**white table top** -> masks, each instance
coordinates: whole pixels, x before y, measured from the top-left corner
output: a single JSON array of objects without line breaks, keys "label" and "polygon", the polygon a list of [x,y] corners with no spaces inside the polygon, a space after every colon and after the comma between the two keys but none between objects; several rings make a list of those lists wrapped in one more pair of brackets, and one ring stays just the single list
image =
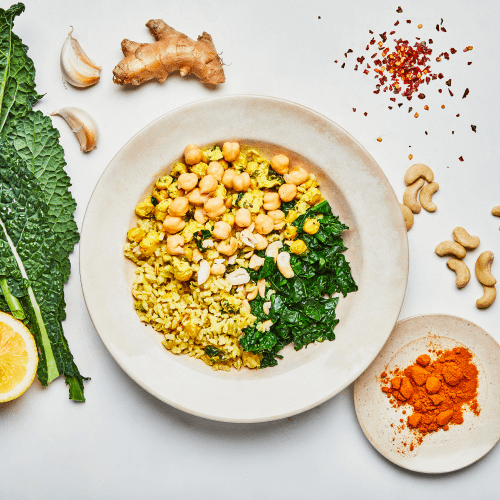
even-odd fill
[{"label": "white table top", "polygon": [[[14,30],[28,47],[37,71],[37,91],[45,96],[35,108],[47,113],[64,106],[79,106],[94,116],[101,129],[99,148],[87,155],[80,152],[76,139],[61,118],[53,118],[60,133],[77,203],[76,220],[80,228],[94,186],[112,157],[131,136],[155,118],[179,106],[203,98],[233,94],[259,94],[283,98],[303,104],[331,118],[355,136],[377,160],[401,200],[404,189],[403,174],[411,163],[422,162],[430,165],[441,188],[434,198],[438,212],[418,214],[409,234],[410,269],[407,293],[400,319],[425,313],[449,313],[474,321],[500,341],[500,300],[486,311],[474,307],[483,290],[474,276],[464,291],[455,289],[453,274],[433,251],[438,242],[451,238],[451,230],[459,224],[481,238],[481,249],[500,253],[500,219],[491,216],[491,207],[500,205],[498,89],[499,68],[498,59],[500,9],[494,0],[475,3],[462,0],[377,2],[368,1],[251,2],[187,0],[179,3],[142,0],[68,2],[62,0],[26,1],[26,12],[16,20]],[[490,499],[498,496],[497,476],[500,463],[500,450],[498,446],[476,464],[457,472],[440,476],[414,474],[389,463],[369,444],[357,422],[353,404],[353,386],[319,407],[292,418],[261,424],[227,424],[205,420],[181,412],[155,399],[125,375],[104,347],[89,318],[80,287],[77,247],[71,257],[73,271],[65,290],[68,316],[63,326],[80,371],[93,379],[85,384],[86,403],[71,403],[62,377],[45,389],[37,382],[18,400],[0,405],[0,497],[12,499],[207,498],[406,498],[413,491],[446,499],[458,494]],[[174,75],[163,84],[151,83],[129,91],[112,83],[112,69],[121,58],[120,43],[123,38],[144,42],[152,40],[144,23],[156,17],[194,38],[207,30],[225,61],[226,82],[213,91],[194,79]],[[364,50],[371,37],[369,30],[377,34],[397,28],[396,36],[434,38],[434,57],[442,50],[458,49],[449,61],[432,62],[432,69],[442,71],[445,78],[421,89],[428,97],[388,110],[390,93],[374,95],[375,80],[353,70],[355,56],[372,54]],[[100,84],[85,90],[63,87],[58,55],[70,27],[89,56],[103,67]],[[449,96],[445,82],[451,77],[454,97]],[[435,31],[443,17],[447,33]],[[476,253],[465,258],[473,269]],[[473,52],[462,53],[468,44],[474,46]],[[471,90],[467,98],[461,98],[466,86]],[[500,278],[498,262],[492,268]],[[395,13],[400,4],[404,13]],[[350,47],[354,52],[344,57]]]}]

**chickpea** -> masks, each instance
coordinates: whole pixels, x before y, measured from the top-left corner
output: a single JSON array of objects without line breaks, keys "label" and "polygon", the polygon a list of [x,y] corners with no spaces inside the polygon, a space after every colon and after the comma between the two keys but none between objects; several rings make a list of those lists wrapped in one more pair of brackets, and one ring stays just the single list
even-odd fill
[{"label": "chickpea", "polygon": [[174,199],[169,208],[169,215],[176,217],[183,217],[187,212],[189,208],[189,200],[184,197],[178,197]]},{"label": "chickpea", "polygon": [[308,234],[316,234],[318,231],[320,227],[320,222],[316,219],[306,219],[303,226],[303,231],[307,233]]},{"label": "chickpea", "polygon": [[299,239],[299,240],[292,241],[294,242],[290,245],[290,252],[291,252],[297,255],[303,253],[307,251],[307,247],[304,241]]},{"label": "chickpea", "polygon": [[235,171],[231,169],[227,169],[224,173],[222,178],[222,182],[227,189],[229,189],[233,187],[233,185],[234,179],[237,175]]},{"label": "chickpea", "polygon": [[152,213],[154,209],[154,205],[152,204],[150,199],[148,199],[136,205],[135,211],[136,215],[140,216],[141,217],[146,217]]},{"label": "chickpea", "polygon": [[153,231],[149,231],[139,244],[140,249],[142,254],[146,256],[151,256],[155,252],[159,245],[160,241],[159,234]]},{"label": "chickpea", "polygon": [[285,221],[285,215],[283,211],[279,210],[271,210],[273,211],[268,211],[268,216],[272,218],[275,225],[281,223]]},{"label": "chickpea", "polygon": [[216,190],[218,183],[217,179],[212,175],[205,175],[200,181],[199,185],[200,193],[203,194],[207,194],[212,192]]},{"label": "chickpea", "polygon": [[226,142],[224,143],[223,144],[222,152],[225,161],[231,162],[235,161],[238,157],[240,153],[240,147],[239,143],[235,142]]},{"label": "chickpea", "polygon": [[184,228],[186,224],[184,220],[183,219],[179,217],[167,216],[163,222],[163,228],[167,233],[172,234],[178,233],[180,231]]},{"label": "chickpea", "polygon": [[274,228],[274,221],[269,215],[259,214],[255,221],[255,228],[258,233],[263,235],[268,234],[272,232]]},{"label": "chickpea", "polygon": [[182,235],[172,235],[167,237],[166,246],[166,250],[169,255],[184,255],[185,252],[183,247],[185,243],[185,241]]},{"label": "chickpea", "polygon": [[281,203],[280,198],[278,193],[274,192],[269,192],[264,195],[263,200],[263,208],[267,211],[272,210],[276,210],[280,207]]},{"label": "chickpea", "polygon": [[258,233],[257,233],[253,235],[257,242],[255,246],[255,250],[262,250],[268,247],[268,241],[266,237]]},{"label": "chickpea", "polygon": [[221,198],[211,198],[206,201],[204,205],[204,210],[206,214],[209,218],[216,218],[222,215],[227,210],[224,204],[224,200]]},{"label": "chickpea", "polygon": [[130,229],[127,233],[127,237],[130,242],[136,242],[138,243],[144,238],[146,234],[144,230],[143,229],[138,227],[135,227]]},{"label": "chickpea", "polygon": [[228,256],[232,255],[237,251],[238,247],[238,241],[236,238],[232,237],[227,241],[223,241],[217,245],[217,251],[221,254]]},{"label": "chickpea", "polygon": [[218,162],[216,161],[212,161],[208,166],[207,170],[207,174],[210,175],[214,176],[219,182],[223,180],[222,179],[224,173],[224,169],[222,165]]},{"label": "chickpea", "polygon": [[198,176],[194,173],[184,173],[179,176],[177,184],[177,187],[186,191],[190,191],[195,188],[198,182]]},{"label": "chickpea", "polygon": [[202,206],[207,200],[207,196],[202,196],[199,188],[195,188],[186,195],[187,198],[189,202],[190,203],[195,206]]},{"label": "chickpea", "polygon": [[184,151],[184,155],[185,161],[188,165],[193,165],[197,164],[201,162],[203,158],[203,154],[201,150],[196,144],[190,144],[185,147]]},{"label": "chickpea", "polygon": [[226,266],[223,264],[213,264],[210,269],[210,274],[218,276],[224,274],[226,270]]},{"label": "chickpea", "polygon": [[293,184],[284,184],[279,188],[278,192],[279,196],[283,202],[288,202],[294,199],[297,193],[297,187]]},{"label": "chickpea", "polygon": [[309,174],[303,167],[299,167],[284,176],[285,182],[289,184],[293,184],[298,186],[306,182],[309,178]]},{"label": "chickpea", "polygon": [[235,221],[236,225],[243,228],[248,227],[250,226],[252,222],[252,218],[251,213],[248,209],[244,208],[241,208],[236,211],[235,217]]},{"label": "chickpea", "polygon": [[240,192],[246,191],[249,189],[251,182],[249,174],[246,172],[244,172],[240,174],[235,176],[233,180],[233,188],[235,191]]},{"label": "chickpea", "polygon": [[226,222],[222,221],[219,221],[215,223],[212,233],[212,235],[215,239],[219,240],[223,240],[228,239],[231,234],[232,227]]},{"label": "chickpea", "polygon": [[287,174],[289,170],[289,158],[283,154],[279,154],[274,156],[271,160],[271,166],[273,170],[277,173],[281,175]]},{"label": "chickpea", "polygon": [[194,218],[197,222],[201,224],[205,224],[206,223],[208,219],[205,214],[203,208],[199,207],[195,210],[194,214]]}]

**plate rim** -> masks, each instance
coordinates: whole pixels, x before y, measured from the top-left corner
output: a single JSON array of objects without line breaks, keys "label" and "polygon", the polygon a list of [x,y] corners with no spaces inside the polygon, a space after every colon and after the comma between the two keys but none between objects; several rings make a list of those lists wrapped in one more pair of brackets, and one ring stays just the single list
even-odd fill
[{"label": "plate rim", "polygon": [[[378,163],[365,147],[351,134],[340,125],[330,118],[317,111],[299,103],[278,97],[254,94],[237,94],[214,96],[190,102],[177,107],[159,116],[142,127],[122,145],[102,172],[92,191],[84,215],[81,232],[81,249],[86,241],[85,231],[88,221],[90,207],[99,185],[109,168],[132,141],[159,122],[180,111],[189,111],[189,109],[211,101],[220,101],[237,98],[256,99],[272,101],[303,110],[329,123],[346,135],[369,159],[377,168],[397,201],[397,197],[393,188],[386,175]],[[357,369],[352,376],[334,390],[315,402],[280,414],[258,418],[226,418],[186,407],[162,395],[148,384],[138,378],[121,359],[112,342],[100,333],[97,327],[86,296],[82,269],[84,252],[80,251],[79,260],[80,282],[85,303],[92,323],[102,342],[114,360],[127,375],[146,391],[167,404],[187,413],[211,420],[236,423],[256,423],[277,420],[301,413],[313,408],[332,398],[351,384],[366,370],[366,366]],[[396,324],[403,305],[407,290],[409,270],[409,250],[408,239],[405,237],[402,252],[405,258],[403,274],[404,276],[404,284],[398,306],[395,310],[394,326]],[[390,336],[392,329],[387,335],[380,349],[382,349]],[[374,354],[373,360],[379,354],[380,350]]]}]

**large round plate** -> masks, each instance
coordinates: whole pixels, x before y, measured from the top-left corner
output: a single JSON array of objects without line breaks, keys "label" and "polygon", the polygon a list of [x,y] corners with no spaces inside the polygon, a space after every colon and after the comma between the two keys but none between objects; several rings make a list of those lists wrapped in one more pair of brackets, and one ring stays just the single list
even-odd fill
[{"label": "large round plate", "polygon": [[[408,274],[408,252],[406,230],[400,208],[391,186],[376,162],[356,140],[339,126],[320,114],[297,104],[273,98],[256,96],[228,96],[201,101],[176,109],[153,122],[128,141],[113,159],[98,182],[88,206],[83,225],[80,252],[80,270],[84,296],[94,326],[111,354],[128,375],[151,394],[177,408],[196,415],[216,420],[235,422],[257,422],[283,418],[309,409],[331,398],[351,383],[369,366],[388,338],[402,306]],[[341,299],[337,311],[340,322],[336,329],[336,341],[310,346],[297,352],[290,346],[283,351],[284,358],[277,367],[268,369],[215,372],[203,363],[186,356],[176,356],[163,349],[160,335],[140,322],[134,310],[131,289],[135,266],[122,256],[126,233],[133,223],[135,206],[166,167],[182,155],[183,147],[190,142],[205,145],[232,139],[247,143],[265,142],[270,153],[284,149],[295,153],[294,161],[303,161],[318,174],[324,191],[334,210],[352,228],[344,233],[347,253],[359,291]]]},{"label": "large round plate", "polygon": [[[375,448],[386,458],[400,466],[414,471],[426,473],[442,473],[449,472],[468,466],[481,458],[496,444],[500,436],[500,346],[487,332],[468,320],[444,314],[434,314],[409,318],[397,323],[387,343],[371,365],[355,383],[354,398],[357,417],[365,434]],[[472,361],[477,365],[479,374],[478,401],[481,410],[478,417],[469,412],[464,413],[464,424],[452,425],[447,432],[439,431],[425,436],[422,443],[410,451],[409,444],[416,439],[409,429],[400,429],[400,419],[406,419],[407,415],[403,414],[404,405],[397,410],[391,407],[385,394],[381,390],[380,373],[392,371],[396,365],[401,368],[414,362],[419,355],[427,352],[429,345],[433,348],[450,349],[457,347],[467,347],[473,354]]]}]

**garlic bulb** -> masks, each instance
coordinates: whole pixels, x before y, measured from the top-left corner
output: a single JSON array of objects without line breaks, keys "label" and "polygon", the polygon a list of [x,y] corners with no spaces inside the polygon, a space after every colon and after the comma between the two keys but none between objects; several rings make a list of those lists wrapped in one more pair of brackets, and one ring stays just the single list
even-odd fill
[{"label": "garlic bulb", "polygon": [[51,113],[51,116],[60,116],[67,122],[71,129],[75,134],[81,146],[81,151],[88,152],[92,151],[95,147],[97,143],[99,135],[97,124],[89,114],[80,108],[72,107],[67,107]]},{"label": "garlic bulb", "polygon": [[100,79],[100,71],[101,67],[96,65],[85,53],[76,39],[71,36],[73,29],[72,29],[65,41],[62,48],[60,59],[60,63],[63,76],[67,82],[76,87],[87,87],[96,84]]}]

